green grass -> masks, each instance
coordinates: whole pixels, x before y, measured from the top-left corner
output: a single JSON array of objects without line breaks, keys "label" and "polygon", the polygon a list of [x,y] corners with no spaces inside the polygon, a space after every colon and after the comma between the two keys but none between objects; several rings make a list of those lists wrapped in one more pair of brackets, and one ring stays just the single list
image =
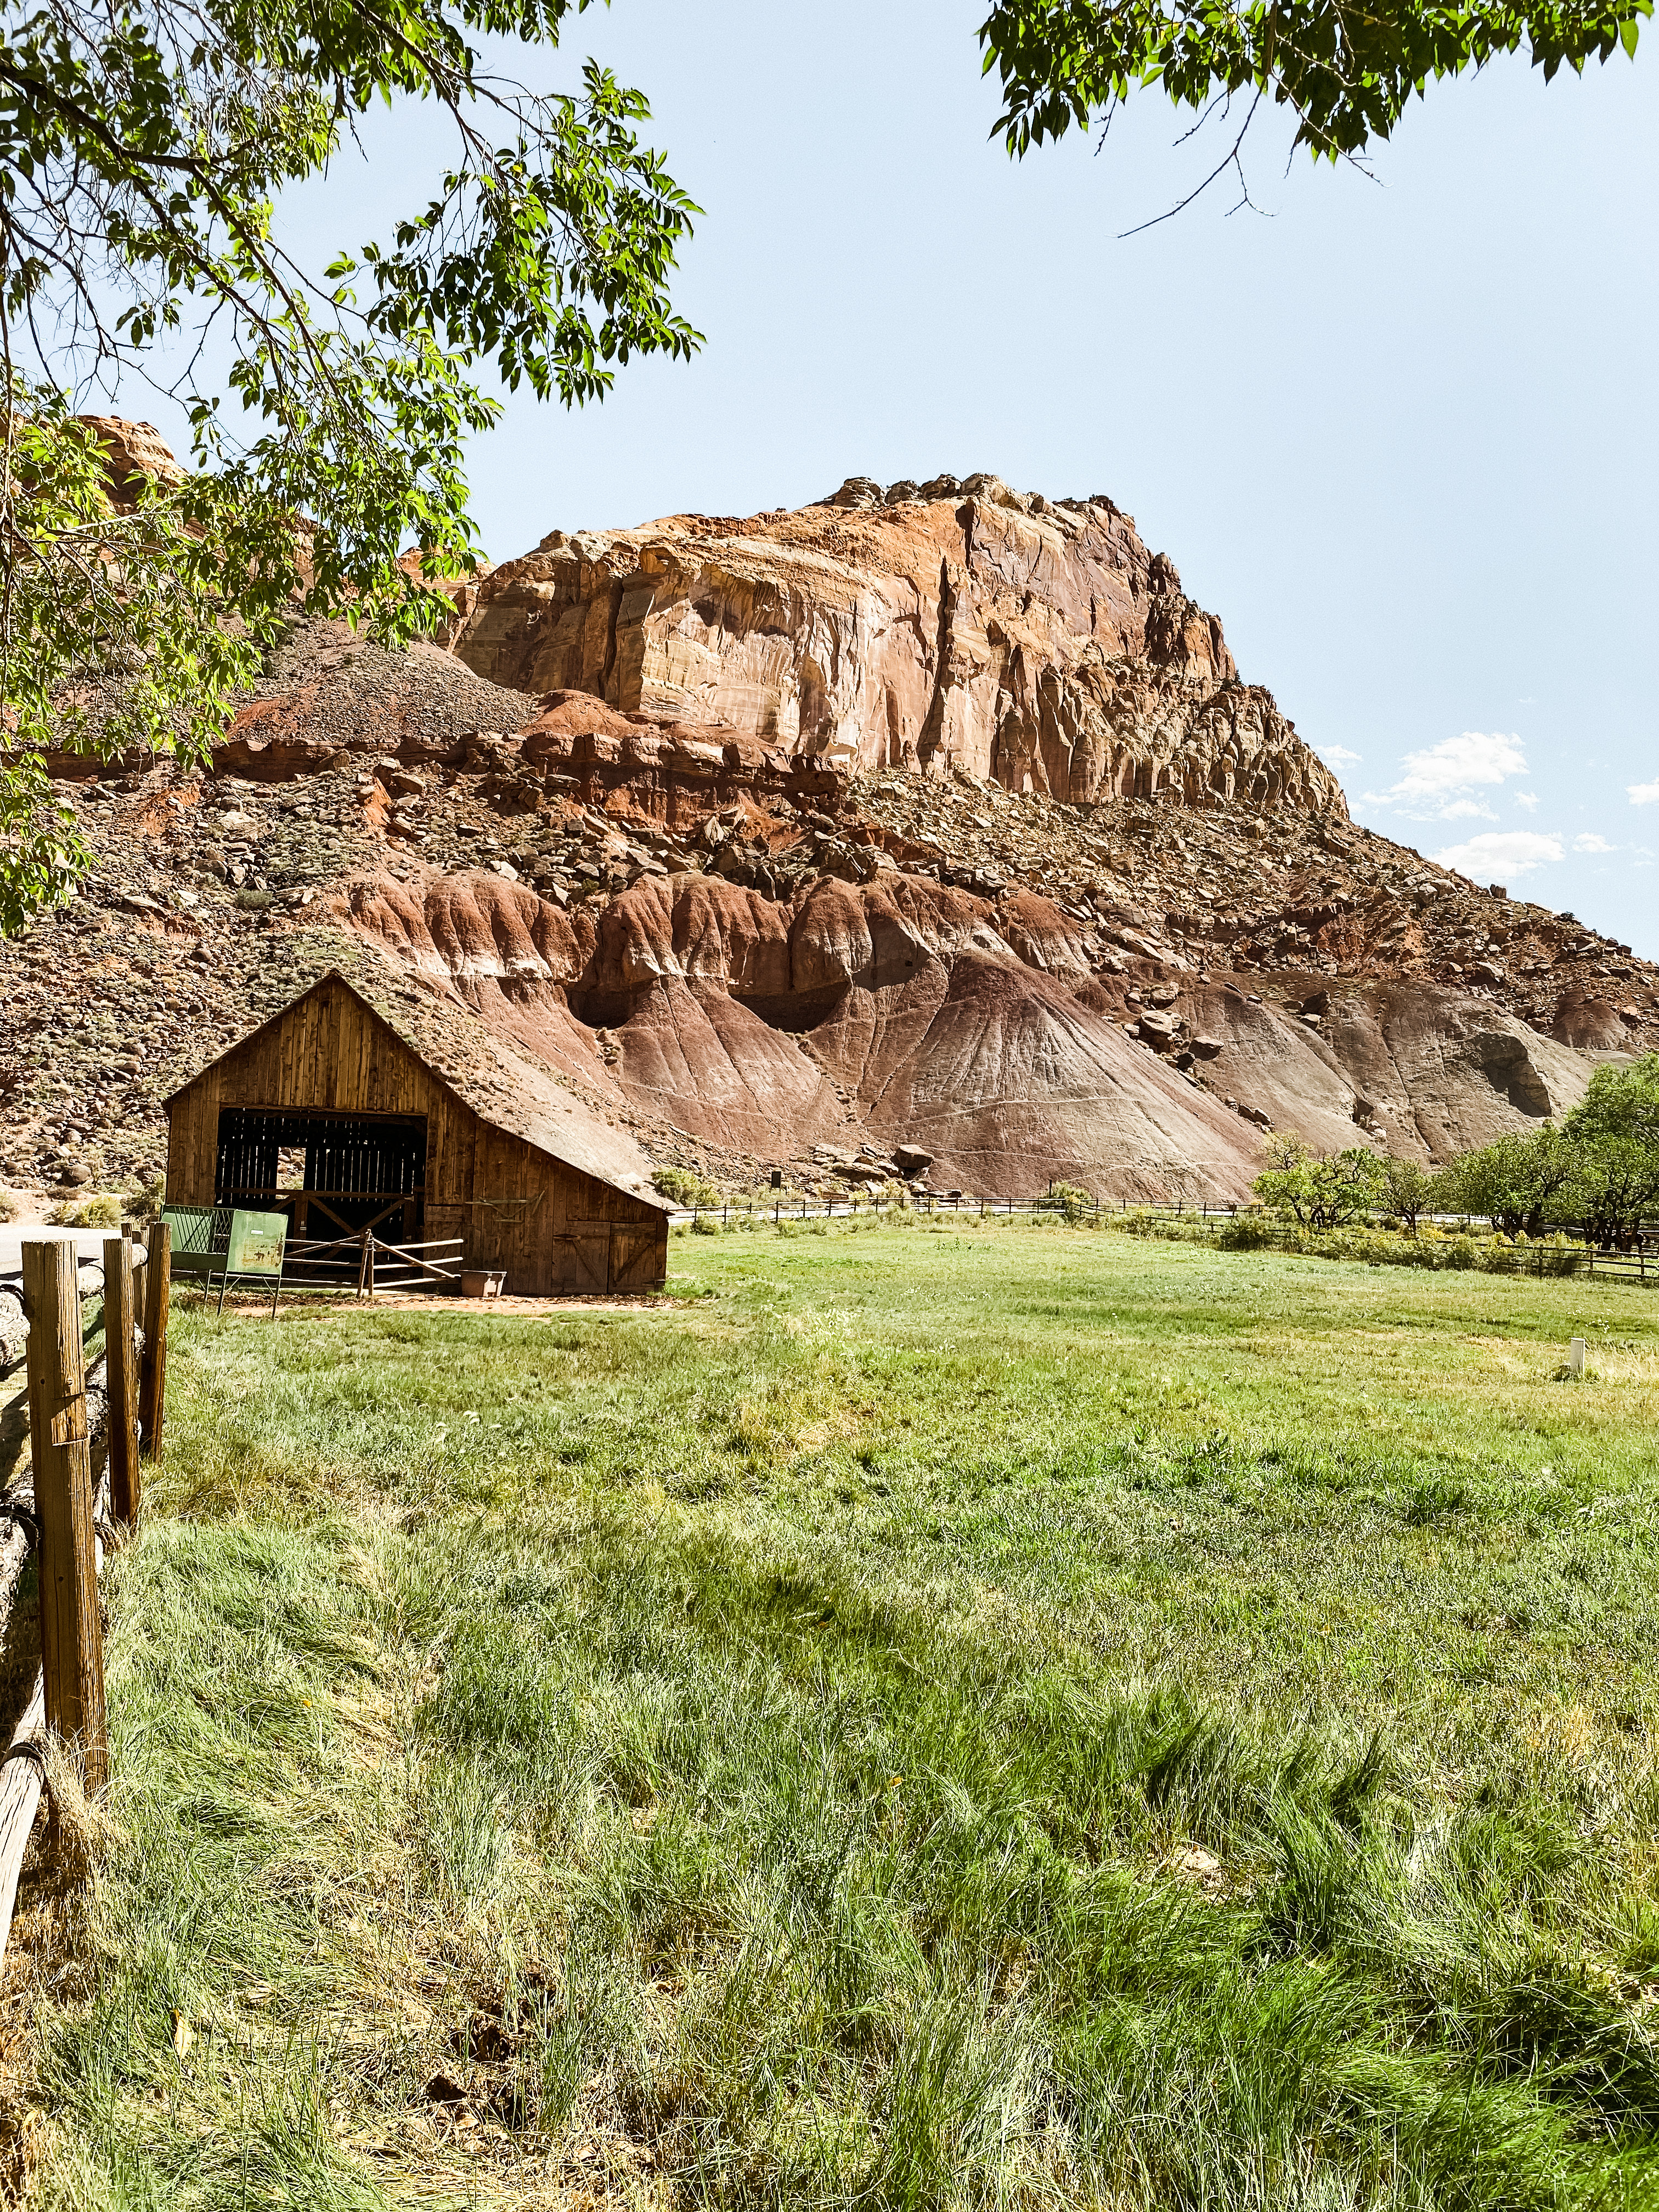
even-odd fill
[{"label": "green grass", "polygon": [[[33,2200],[84,2208],[617,2203],[895,2207],[1534,2208],[1659,2203],[1659,1771],[1656,1771],[1659,1304],[1623,1286],[1413,1274],[1048,1229],[909,1225],[674,1239],[668,1307],[530,1318],[330,1310],[175,1319],[167,1468],[112,1579],[110,1680],[119,1843],[81,1903],[69,1976],[42,1961],[33,2096],[45,2113]],[[1590,1380],[1558,1379],[1570,1334],[1590,1337]]]}]

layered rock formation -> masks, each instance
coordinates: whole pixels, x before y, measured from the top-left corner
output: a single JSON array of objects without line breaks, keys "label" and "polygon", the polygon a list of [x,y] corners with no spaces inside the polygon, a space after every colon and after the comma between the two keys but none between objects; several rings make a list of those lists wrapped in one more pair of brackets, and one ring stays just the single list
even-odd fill
[{"label": "layered rock formation", "polygon": [[[1600,1054],[1659,1048],[1659,974],[1571,918],[1474,885],[1350,823],[1335,784],[1262,692],[1239,684],[1220,634],[1108,501],[1050,507],[981,477],[962,485],[853,487],[803,513],[554,539],[478,585],[459,648],[389,654],[335,626],[298,625],[217,751],[213,775],[58,763],[98,866],[83,902],[40,926],[0,973],[0,1053],[14,1074],[0,1181],[108,1183],[156,1163],[161,1097],[222,1044],[331,966],[462,1010],[516,1045],[666,1158],[741,1184],[774,1166],[804,1189],[930,1159],[936,1187],[1021,1198],[1060,1176],[1118,1198],[1244,1195],[1267,1127],[1297,1129],[1323,1149],[1364,1140],[1429,1161],[1565,1110]],[[64,974],[86,979],[85,1005],[64,1021]]]},{"label": "layered rock formation", "polygon": [[738,520],[678,516],[636,530],[550,534],[533,553],[487,577],[454,650],[483,677],[529,692],[581,691],[647,719],[705,725],[837,767],[965,772],[1010,788],[1078,801],[1139,795],[1345,813],[1340,788],[1261,689],[1241,684],[1218,621],[1188,599],[1169,557],[1148,552],[1129,518],[1106,498],[1050,503],[981,476],[878,489],[856,480],[825,504]]},{"label": "layered rock formation", "polygon": [[1334,988],[1250,990],[1241,981],[1137,961],[1096,974],[1083,933],[1054,902],[1024,890],[988,900],[889,869],[863,884],[822,875],[784,901],[698,872],[641,877],[612,901],[578,902],[570,913],[490,872],[359,885],[345,915],[405,967],[459,992],[487,1023],[607,1098],[726,1152],[794,1160],[854,1128],[867,1141],[922,1147],[952,1188],[1020,1196],[1056,1175],[1119,1199],[1158,1197],[1176,1188],[1222,1200],[1243,1194],[1256,1170],[1262,1127],[1295,1128],[1323,1150],[1371,1139],[1429,1162],[1569,1109],[1588,1080],[1584,1059],[1472,994],[1358,978]]}]

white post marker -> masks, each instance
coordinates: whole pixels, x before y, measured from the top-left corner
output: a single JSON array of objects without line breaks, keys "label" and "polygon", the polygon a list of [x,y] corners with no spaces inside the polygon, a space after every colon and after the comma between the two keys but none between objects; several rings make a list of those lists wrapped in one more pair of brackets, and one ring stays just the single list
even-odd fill
[{"label": "white post marker", "polygon": [[1584,1372],[1586,1342],[1583,1337],[1574,1337],[1570,1343],[1567,1364],[1570,1376],[1574,1379],[1582,1379]]}]

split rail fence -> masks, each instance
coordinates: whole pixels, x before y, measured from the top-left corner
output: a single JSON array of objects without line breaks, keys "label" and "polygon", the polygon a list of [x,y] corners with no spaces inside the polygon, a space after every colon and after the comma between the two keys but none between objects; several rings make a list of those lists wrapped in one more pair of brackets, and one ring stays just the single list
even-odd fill
[{"label": "split rail fence", "polygon": [[49,1746],[55,1739],[76,1761],[88,1796],[106,1787],[109,1759],[98,1580],[104,1544],[137,1525],[143,1502],[142,1462],[161,1456],[171,1271],[168,1228],[152,1228],[146,1249],[121,1237],[104,1242],[101,1265],[82,1261],[70,1238],[25,1240],[18,1273],[0,1275],[0,1389],[21,1370],[27,1403],[32,1480],[0,1497],[0,1618],[10,1631],[30,1558],[37,1565],[40,1663],[33,1693],[0,1761],[0,1962],[9,1937],[22,1862],[46,1780]]}]

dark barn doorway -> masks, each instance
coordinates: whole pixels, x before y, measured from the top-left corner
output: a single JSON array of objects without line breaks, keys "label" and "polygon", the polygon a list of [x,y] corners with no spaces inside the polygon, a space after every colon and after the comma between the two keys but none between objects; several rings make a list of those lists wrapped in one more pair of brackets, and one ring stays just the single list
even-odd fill
[{"label": "dark barn doorway", "polygon": [[425,1115],[374,1115],[322,1110],[226,1107],[218,1115],[215,1206],[287,1212],[294,1239],[357,1238],[367,1229],[389,1243],[416,1242],[423,1224],[427,1157],[427,1123]]}]

